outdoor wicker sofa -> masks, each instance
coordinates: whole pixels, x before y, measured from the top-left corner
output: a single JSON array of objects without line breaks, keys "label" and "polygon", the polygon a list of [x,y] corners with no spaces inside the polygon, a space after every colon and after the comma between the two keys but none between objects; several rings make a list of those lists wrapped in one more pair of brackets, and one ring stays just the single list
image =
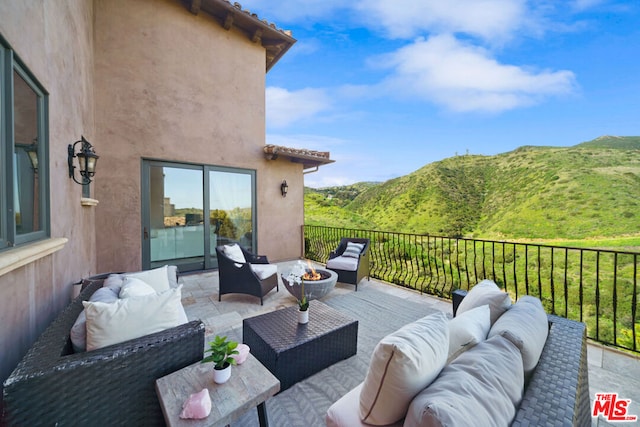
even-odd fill
[{"label": "outdoor wicker sofa", "polygon": [[[536,368],[525,389],[522,401],[511,426],[571,426],[582,427],[591,425],[591,420],[587,356],[586,327],[584,323],[574,321],[554,315],[548,315],[549,325],[549,334]],[[459,303],[467,292],[458,290],[453,294],[453,311],[455,316]]]},{"label": "outdoor wicker sofa", "polygon": [[[533,426],[558,427],[563,426],[585,427],[591,425],[590,402],[587,361],[586,328],[584,323],[573,321],[553,315],[547,315],[549,326],[548,335],[536,366],[525,386],[523,397],[515,412],[511,425],[516,427]],[[361,405],[360,396],[363,384],[361,384],[344,395],[329,408],[326,417],[326,425],[330,427],[363,427],[371,425],[361,421],[359,410]],[[459,303],[466,293],[465,291],[455,291],[453,296],[454,316]],[[401,427],[405,420],[401,419],[389,425]],[[450,411],[458,411],[457,407],[450,407]],[[454,383],[451,390],[456,390]],[[473,353],[472,348],[467,354]]]},{"label": "outdoor wicker sofa", "polygon": [[201,321],[194,321],[156,333],[92,351],[73,353],[69,332],[79,314],[83,309],[82,301],[87,300],[103,284],[103,280],[92,280],[49,326],[33,345],[4,384],[3,396],[4,404],[3,425],[16,426],[55,425],[137,425],[164,425],[164,420],[155,389],[155,380],[198,361],[203,358],[205,328]]}]

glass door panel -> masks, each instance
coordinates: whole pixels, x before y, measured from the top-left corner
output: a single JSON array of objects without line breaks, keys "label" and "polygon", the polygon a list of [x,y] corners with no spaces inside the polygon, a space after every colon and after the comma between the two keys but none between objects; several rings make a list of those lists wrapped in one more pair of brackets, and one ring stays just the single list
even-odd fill
[{"label": "glass door panel", "polygon": [[167,264],[178,265],[180,271],[204,269],[205,239],[205,233],[203,192],[203,173],[202,168],[173,167],[161,165],[150,165],[149,170],[149,241],[150,269]]},{"label": "glass door panel", "polygon": [[215,245],[221,245],[233,242],[237,242],[249,250],[253,251],[253,179],[253,175],[249,173],[239,173],[211,170],[209,174],[209,192],[210,222],[212,231],[211,254],[215,256]]}]

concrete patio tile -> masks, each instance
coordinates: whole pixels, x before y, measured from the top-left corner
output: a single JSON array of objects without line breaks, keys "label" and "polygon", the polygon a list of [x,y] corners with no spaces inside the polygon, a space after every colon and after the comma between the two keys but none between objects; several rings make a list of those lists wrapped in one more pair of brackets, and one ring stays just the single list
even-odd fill
[{"label": "concrete patio tile", "polygon": [[[204,273],[180,276],[180,283],[183,283],[183,303],[189,319],[203,319],[206,329],[206,336],[211,338],[220,333],[242,326],[242,319],[297,304],[295,300],[281,283],[279,292],[271,291],[264,299],[264,305],[261,306],[258,298],[246,295],[232,294],[223,296],[222,302],[218,302],[218,271],[212,271]],[[594,342],[588,342],[587,356],[588,360],[590,395],[593,404],[596,392],[614,392],[624,399],[631,399],[629,414],[640,416],[640,356],[629,355]],[[358,285],[358,289],[373,289],[415,302],[419,301],[451,315],[452,309],[450,301],[420,293],[409,289],[375,280],[364,280]],[[349,284],[337,283],[333,291],[321,300],[355,292],[355,287]],[[277,263],[279,274],[285,274],[296,261]],[[601,426],[620,425],[617,423],[609,423],[602,417],[592,419],[592,426]],[[315,267],[324,268],[321,264],[313,263]]]},{"label": "concrete patio tile", "polygon": [[588,364],[598,367],[602,367],[604,350],[601,345],[592,343],[588,343],[587,348],[587,356]]}]

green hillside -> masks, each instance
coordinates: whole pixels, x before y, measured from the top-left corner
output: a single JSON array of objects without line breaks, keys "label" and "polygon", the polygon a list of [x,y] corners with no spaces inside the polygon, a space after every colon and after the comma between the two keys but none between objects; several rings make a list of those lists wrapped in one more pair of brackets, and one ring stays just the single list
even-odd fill
[{"label": "green hillside", "polygon": [[521,147],[513,151],[493,156],[462,155],[429,164],[411,174],[379,184],[365,183],[353,186],[307,191],[305,198],[305,220],[307,224],[372,229],[410,233],[476,237],[498,239],[579,239],[637,235],[640,231],[640,137],[613,137],[607,136],[570,147]]}]

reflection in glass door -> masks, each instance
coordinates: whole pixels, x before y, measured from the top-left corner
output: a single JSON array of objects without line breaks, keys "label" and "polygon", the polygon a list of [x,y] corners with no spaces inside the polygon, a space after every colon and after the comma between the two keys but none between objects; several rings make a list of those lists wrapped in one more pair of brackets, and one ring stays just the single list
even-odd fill
[{"label": "reflection in glass door", "polygon": [[209,193],[210,215],[213,230],[212,235],[217,239],[211,241],[211,255],[215,256],[215,245],[220,245],[236,242],[253,252],[253,208],[252,175],[247,173],[233,173],[216,170],[209,170]]},{"label": "reflection in glass door", "polygon": [[148,237],[150,262],[150,268],[171,264],[179,265],[180,271],[204,269],[204,230],[203,173],[202,168],[192,169],[181,167],[174,167],[152,164],[149,168],[149,216],[148,233],[145,229],[145,238]]},{"label": "reflection in glass door", "polygon": [[254,236],[255,220],[255,172],[250,170],[233,169],[209,166],[189,165],[161,162],[145,161],[143,165],[143,269],[149,269],[169,264],[178,265],[180,272],[216,268],[217,264],[215,246],[236,241],[252,251],[255,246]]}]

